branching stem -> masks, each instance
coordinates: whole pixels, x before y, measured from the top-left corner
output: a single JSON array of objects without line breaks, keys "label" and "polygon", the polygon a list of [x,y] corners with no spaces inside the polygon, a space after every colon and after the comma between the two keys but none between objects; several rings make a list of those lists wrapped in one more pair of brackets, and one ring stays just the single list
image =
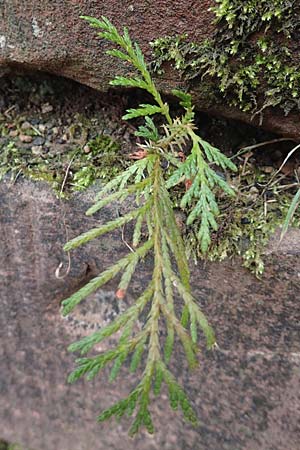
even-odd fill
[{"label": "branching stem", "polygon": [[[128,78],[117,76],[110,84],[142,88],[150,93],[157,105],[141,104],[138,108],[128,110],[125,119],[144,117],[144,124],[139,127],[136,134],[144,139],[142,156],[122,173],[108,182],[96,197],[94,205],[86,213],[91,215],[113,202],[134,201],[135,205],[124,215],[90,230],[68,242],[64,249],[68,251],[112,231],[123,227],[129,222],[133,224],[132,245],[128,245],[131,251],[97,276],[69,298],[63,301],[63,315],[68,314],[85,298],[114,278],[120,276],[116,296],[120,301],[125,297],[132,278],[145,258],[152,257],[152,280],[131,306],[111,323],[70,346],[69,350],[84,355],[105,339],[120,334],[114,347],[95,356],[77,359],[77,366],[68,378],[71,383],[84,375],[89,379],[95,377],[103,368],[112,363],[110,378],[111,382],[117,377],[125,361],[131,357],[130,371],[134,372],[144,362],[144,369],[140,381],[127,397],[108,408],[98,418],[99,422],[114,416],[119,418],[126,414],[136,414],[129,434],[135,434],[144,425],[151,434],[154,429],[149,408],[151,391],[158,395],[163,381],[167,385],[171,407],[175,409],[180,405],[185,418],[197,425],[196,415],[183,390],[178,384],[168,368],[177,336],[182,345],[190,368],[197,366],[198,335],[200,330],[205,336],[208,349],[216,343],[214,333],[191,292],[190,275],[183,238],[177,224],[174,209],[169,192],[172,187],[184,182],[190,187],[182,195],[181,206],[188,214],[187,225],[199,220],[199,241],[204,253],[209,247],[211,229],[216,229],[218,210],[214,188],[222,189],[231,196],[234,190],[209,166],[217,165],[223,170],[236,168],[232,162],[218,150],[199,137],[196,132],[193,108],[190,95],[180,91],[173,91],[184,111],[180,118],[172,119],[168,104],[164,103],[149,72],[138,44],[132,42],[126,28],[122,36],[105,16],[101,20],[85,17],[93,27],[101,28],[100,37],[107,39],[118,47],[108,51],[110,55],[131,63],[138,73],[137,77]],[[159,130],[151,117],[155,114],[161,114],[166,122]],[[161,339],[161,326],[166,323],[166,337]],[[191,152],[185,156],[185,147],[191,146]]]}]

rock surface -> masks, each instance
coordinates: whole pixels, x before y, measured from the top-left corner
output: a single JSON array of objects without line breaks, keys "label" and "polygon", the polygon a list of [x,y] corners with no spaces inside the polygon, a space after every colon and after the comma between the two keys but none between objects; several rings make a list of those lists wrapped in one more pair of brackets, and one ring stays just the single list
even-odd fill
[{"label": "rock surface", "polygon": [[118,61],[104,56],[103,51],[108,46],[103,42],[99,43],[95,37],[95,31],[90,29],[86,23],[78,17],[82,15],[87,15],[95,17],[107,16],[118,27],[128,26],[133,38],[139,41],[143,48],[149,48],[148,43],[159,35],[162,36],[170,33],[184,33],[189,29],[193,38],[200,40],[209,36],[213,28],[211,24],[213,16],[208,10],[212,0],[205,0],[201,5],[202,14],[199,19],[199,12],[194,1],[176,2],[169,0],[161,0],[154,5],[147,0],[136,2],[114,0],[110,2],[101,0],[95,1],[80,0],[78,1],[46,0],[42,2],[35,0],[24,2],[17,0],[9,1],[5,0],[0,2],[0,66],[12,67],[21,65],[30,69],[47,71],[75,79],[80,82],[99,89],[106,89],[108,81],[120,70]]},{"label": "rock surface", "polygon": [[[8,72],[23,69],[44,71],[70,78],[100,90],[106,90],[110,79],[123,70],[119,62],[105,55],[106,43],[95,39],[95,31],[91,29],[78,17],[83,14],[98,17],[102,15],[108,16],[117,27],[128,26],[133,38],[139,42],[145,52],[149,54],[149,42],[160,36],[188,33],[190,40],[197,42],[212,36],[214,29],[212,23],[214,16],[208,8],[215,5],[214,0],[202,0],[200,9],[199,3],[192,0],[177,2],[170,0],[160,0],[154,3],[147,0],[134,1],[104,0],[91,1],[83,0],[76,1],[48,0],[41,2],[37,0],[0,0],[0,75]],[[300,139],[299,114],[291,114],[287,117],[276,110],[270,109],[265,111],[263,125],[265,129],[290,137]],[[207,112],[252,123],[251,114],[242,113],[239,109],[211,105],[207,108],[207,103],[200,86],[193,92],[195,102],[199,108]],[[173,88],[181,85],[177,73],[165,73],[164,78],[159,80],[162,91],[169,92]],[[253,122],[257,125],[259,121],[258,115]]]},{"label": "rock surface", "polygon": [[[180,381],[184,384],[201,420],[201,424],[196,430],[183,423],[179,413],[170,412],[165,391],[161,400],[156,400],[153,405],[157,434],[151,437],[143,433],[134,440],[127,437],[128,422],[99,424],[94,420],[98,412],[126,394],[135,381],[124,371],[118,383],[108,384],[106,372],[92,383],[78,382],[73,385],[66,385],[66,376],[73,366],[74,356],[67,353],[66,348],[69,343],[110,319],[121,307],[112,294],[114,286],[109,286],[76,311],[69,320],[61,318],[59,310],[60,301],[75,290],[87,279],[101,270],[126,250],[119,233],[92,243],[72,253],[69,274],[60,280],[56,276],[65,276],[68,263],[67,257],[62,250],[63,242],[97,223],[96,218],[85,218],[84,213],[94,194],[92,189],[65,202],[58,201],[46,186],[18,179],[16,183],[1,182],[0,190],[0,438],[22,444],[26,449],[65,450],[139,449],[144,450],[164,449],[207,450],[275,450],[298,449],[300,440],[299,384],[300,380],[299,303],[300,286],[299,231],[294,231],[282,248],[275,239],[268,252],[265,276],[260,282],[235,262],[201,264],[193,268],[193,290],[216,329],[220,350],[200,355],[200,366],[192,375],[185,367],[183,354],[178,350],[174,369]],[[137,290],[147,273],[146,268],[134,283],[132,294]],[[98,219],[103,220],[116,212],[107,208]],[[63,267],[57,269],[62,261]]]}]

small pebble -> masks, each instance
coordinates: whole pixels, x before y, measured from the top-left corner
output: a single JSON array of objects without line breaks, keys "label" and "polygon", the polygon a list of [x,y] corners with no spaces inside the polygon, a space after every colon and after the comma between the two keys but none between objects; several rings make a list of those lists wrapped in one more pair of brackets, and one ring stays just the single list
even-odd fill
[{"label": "small pebble", "polygon": [[31,128],[31,124],[27,121],[26,121],[22,123],[21,128],[23,130],[27,130]]},{"label": "small pebble", "polygon": [[269,174],[273,172],[274,170],[275,169],[271,166],[264,166],[263,168],[262,166],[262,171],[265,173]]},{"label": "small pebble", "polygon": [[90,153],[91,150],[89,146],[87,145],[86,144],[83,148],[83,149],[86,154]]},{"label": "small pebble", "polygon": [[32,145],[31,150],[34,155],[41,155],[43,151],[42,147],[40,146],[33,146]]},{"label": "small pebble", "polygon": [[46,103],[42,105],[41,110],[42,114],[45,114],[53,111],[53,106],[48,103]]},{"label": "small pebble", "polygon": [[38,129],[41,133],[44,133],[46,129],[46,126],[43,124],[39,124]]},{"label": "small pebble", "polygon": [[274,194],[272,190],[266,190],[265,193],[265,197],[268,199],[270,199],[274,197]]},{"label": "small pebble", "polygon": [[50,133],[52,131],[53,135],[57,135],[59,131],[60,130],[56,127],[53,127],[51,131],[50,129],[49,132]]},{"label": "small pebble", "polygon": [[33,142],[31,143],[35,146],[41,146],[45,143],[45,139],[43,137],[37,136],[39,137],[34,138]]},{"label": "small pebble", "polygon": [[31,118],[30,123],[33,125],[38,125],[40,122],[40,120],[36,118],[32,119]]},{"label": "small pebble", "polygon": [[9,137],[12,137],[13,138],[17,137],[19,133],[18,130],[11,130],[9,133]]},{"label": "small pebble", "polygon": [[32,136],[27,135],[23,134],[20,134],[19,137],[20,141],[24,143],[31,143],[33,139]]}]

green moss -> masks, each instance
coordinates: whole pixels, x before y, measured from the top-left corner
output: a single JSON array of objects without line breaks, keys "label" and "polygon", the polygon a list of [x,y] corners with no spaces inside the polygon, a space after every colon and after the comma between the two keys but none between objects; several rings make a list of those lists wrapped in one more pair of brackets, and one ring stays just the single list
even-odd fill
[{"label": "green moss", "polygon": [[[219,228],[212,238],[212,243],[207,254],[202,255],[196,237],[198,224],[196,223],[187,232],[186,242],[190,255],[206,259],[219,261],[237,255],[242,257],[244,266],[259,277],[264,272],[264,255],[267,244],[277,228],[282,226],[293,198],[294,193],[293,188],[287,190],[281,189],[280,173],[274,179],[275,169],[270,175],[255,167],[251,167],[247,174],[243,176],[243,166],[240,166],[238,172],[231,181],[237,192],[236,198],[229,203],[224,199],[219,199],[220,213],[218,220]],[[300,227],[300,208],[297,209],[290,226]]]},{"label": "green moss", "polygon": [[26,449],[20,446],[21,445],[8,443],[6,441],[0,440],[0,450],[24,450]]},{"label": "green moss", "polygon": [[[228,104],[261,116],[266,107],[280,106],[287,115],[291,110],[300,109],[300,65],[294,63],[297,59],[300,12],[300,2],[285,0],[217,0],[213,9],[217,29],[213,38],[200,43],[189,42],[187,35],[162,37],[152,43],[155,59],[152,64],[153,70],[159,73],[163,72],[165,62],[171,61],[174,67],[189,84],[189,90],[195,89],[199,91],[206,104],[219,102]],[[269,176],[253,166],[248,177],[243,177],[241,171],[232,182],[237,183],[237,200],[229,205],[220,199],[219,230],[215,235],[207,258],[219,260],[235,255],[240,255],[244,261],[244,265],[252,270],[258,277],[263,272],[264,264],[263,252],[272,234],[284,221],[293,197],[293,192],[277,192],[276,187],[271,190],[267,189],[268,199],[255,187],[258,181],[267,186]],[[196,231],[199,224],[195,223],[194,228],[187,230],[187,245],[193,255],[202,257],[196,238]],[[298,226],[300,222],[300,213],[296,214],[293,224]]]},{"label": "green moss", "polygon": [[224,98],[229,105],[237,106],[244,111],[250,111],[254,113],[261,113],[266,107],[279,105],[287,115],[292,109],[300,109],[299,99],[300,93],[300,64],[295,64],[298,38],[297,34],[300,18],[300,4],[289,0],[249,0],[241,2],[240,0],[216,0],[217,5],[213,9],[216,17],[217,29],[214,37],[199,44],[187,41],[187,36],[166,37],[158,39],[152,43],[155,59],[152,67],[157,71],[161,70],[165,61],[172,61],[175,68],[179,70],[183,78],[195,86],[200,83],[201,89],[203,80],[210,84],[210,95],[224,103]]},{"label": "green moss", "polygon": [[106,135],[102,134],[91,140],[84,146],[72,145],[66,146],[64,152],[54,152],[42,154],[34,154],[30,148],[25,148],[21,146],[14,140],[8,138],[6,133],[2,132],[2,141],[0,141],[0,180],[5,174],[10,173],[13,180],[22,174],[32,180],[48,182],[56,193],[65,195],[72,191],[83,190],[91,185],[98,179],[110,179],[124,169],[127,164],[124,157],[121,153],[119,144]]},{"label": "green moss", "polygon": [[[235,210],[233,216],[228,218],[226,213],[223,217],[223,224],[226,219],[230,220],[225,229],[222,230],[212,246],[209,257],[212,260],[220,260],[235,255],[241,256],[244,262],[244,266],[248,268],[258,276],[262,274],[264,270],[264,255],[265,249],[271,237],[277,228],[281,226],[288,211],[289,205],[292,199],[290,195],[281,195],[276,198],[272,204],[267,204],[268,207],[267,214],[265,210],[266,203],[261,198],[249,208],[242,204],[235,206]],[[299,220],[300,216],[299,213],[294,219],[293,226],[299,226]]]},{"label": "green moss", "polygon": [[[237,196],[229,202],[224,198],[219,198],[220,214],[218,220],[219,228],[212,238],[212,244],[207,254],[201,255],[200,246],[196,236],[199,229],[199,222],[195,222],[192,227],[182,230],[186,236],[186,242],[190,255],[211,260],[220,260],[237,255],[241,256],[245,265],[259,277],[262,273],[264,268],[264,250],[271,236],[277,227],[281,226],[286,216],[294,194],[293,190],[281,192],[280,185],[273,179],[272,188],[266,188],[274,172],[269,175],[253,165],[247,170],[247,175],[243,175],[243,164],[229,182],[236,188]],[[50,184],[57,194],[61,196],[61,190],[67,172],[66,182],[64,188],[64,195],[77,190],[83,190],[91,185],[98,179],[110,180],[127,166],[126,160],[120,151],[120,146],[108,136],[100,135],[93,139],[83,148],[70,146],[63,154],[59,153],[44,156],[32,154],[31,150],[18,147],[16,143],[6,136],[0,145],[0,179],[9,171],[13,180],[21,174],[34,180],[44,181]],[[184,186],[173,189],[172,198],[173,204],[178,206]],[[297,210],[292,225],[300,226],[300,210]],[[178,212],[178,221],[185,223],[186,216],[182,220]]]}]

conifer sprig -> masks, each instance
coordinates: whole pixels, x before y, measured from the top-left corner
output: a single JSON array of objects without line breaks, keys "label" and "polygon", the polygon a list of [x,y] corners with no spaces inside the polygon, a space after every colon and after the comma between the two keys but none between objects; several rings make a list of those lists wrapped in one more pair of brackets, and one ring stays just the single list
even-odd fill
[{"label": "conifer sprig", "polygon": [[[102,30],[99,35],[120,47],[109,50],[109,54],[131,64],[137,70],[137,75],[129,78],[117,76],[110,84],[121,86],[139,87],[151,94],[156,104],[141,104],[138,108],[128,110],[124,120],[144,116],[144,122],[135,134],[145,140],[139,145],[143,151],[143,157],[105,185],[96,197],[94,205],[87,211],[87,215],[93,214],[112,202],[135,201],[132,209],[124,215],[90,230],[73,239],[64,246],[68,251],[130,222],[133,224],[132,251],[112,265],[63,302],[63,315],[67,315],[85,298],[113,278],[119,275],[119,283],[116,295],[121,301],[125,296],[133,276],[145,257],[152,257],[152,275],[148,285],[130,307],[105,327],[69,346],[69,351],[85,355],[91,350],[97,351],[97,344],[117,333],[121,333],[114,347],[95,356],[76,359],[77,366],[68,378],[71,383],[84,376],[91,380],[105,367],[111,364],[110,381],[115,379],[126,360],[130,359],[130,371],[135,372],[141,364],[144,368],[140,381],[128,396],[103,412],[97,419],[101,422],[113,416],[118,418],[136,413],[129,434],[134,435],[143,425],[151,434],[154,430],[149,406],[152,394],[159,395],[163,382],[168,389],[170,404],[173,409],[180,407],[185,418],[193,424],[197,424],[197,417],[187,397],[168,367],[177,340],[181,342],[189,367],[194,368],[197,364],[199,332],[204,334],[209,349],[215,345],[215,334],[191,293],[190,276],[183,238],[178,227],[169,191],[173,186],[185,182],[190,184],[182,196],[181,207],[189,211],[187,224],[200,220],[199,238],[203,251],[207,250],[210,240],[210,231],[217,228],[216,218],[218,211],[215,188],[221,189],[231,196],[234,192],[223,179],[212,169],[212,163],[223,169],[235,169],[234,165],[219,151],[203,140],[195,132],[194,113],[190,95],[177,90],[172,93],[177,96],[184,111],[180,118],[171,118],[168,104],[164,103],[155,85],[138,44],[132,43],[126,27],[122,36],[105,16],[101,21],[90,17],[83,17],[93,26]],[[151,116],[161,114],[166,122],[159,130]],[[192,149],[188,156],[183,153],[189,143]],[[165,324],[166,336],[161,339],[161,328]]]}]

